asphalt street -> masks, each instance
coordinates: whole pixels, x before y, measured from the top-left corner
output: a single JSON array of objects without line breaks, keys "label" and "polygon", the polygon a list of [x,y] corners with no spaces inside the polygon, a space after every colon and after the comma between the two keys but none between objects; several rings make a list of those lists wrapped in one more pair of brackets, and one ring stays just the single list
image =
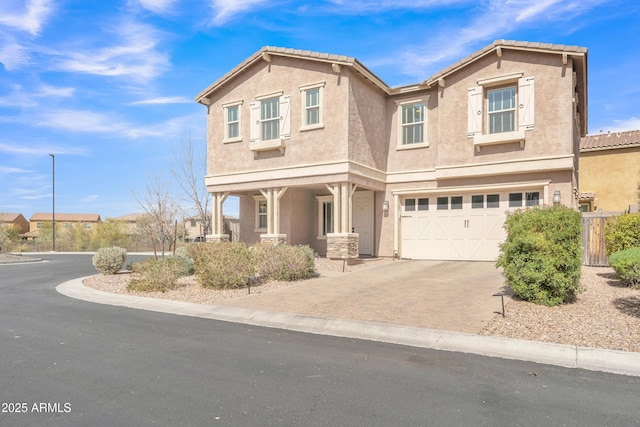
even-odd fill
[{"label": "asphalt street", "polygon": [[0,266],[0,426],[140,426],[149,425],[194,426],[313,425],[332,426],[469,425],[480,426],[597,425],[620,426],[640,425],[640,378],[494,358],[280,330],[103,305],[72,299],[56,293],[55,286],[69,279],[95,274],[90,255],[47,254],[45,262]]}]

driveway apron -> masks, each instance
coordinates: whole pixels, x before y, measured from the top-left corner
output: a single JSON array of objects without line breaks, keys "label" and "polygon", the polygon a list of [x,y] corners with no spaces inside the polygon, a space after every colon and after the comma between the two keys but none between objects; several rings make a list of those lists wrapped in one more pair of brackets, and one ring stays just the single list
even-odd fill
[{"label": "driveway apron", "polygon": [[373,322],[442,330],[477,333],[501,310],[501,298],[493,295],[505,291],[503,276],[493,262],[430,261],[401,260],[348,273],[333,273],[262,294],[257,287],[252,289],[252,293],[244,297],[221,302],[220,305],[319,317]]}]

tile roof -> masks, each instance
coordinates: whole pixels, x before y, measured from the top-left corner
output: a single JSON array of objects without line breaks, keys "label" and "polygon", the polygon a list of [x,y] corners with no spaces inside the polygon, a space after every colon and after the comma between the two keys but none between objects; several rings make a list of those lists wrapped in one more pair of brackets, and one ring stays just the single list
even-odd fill
[{"label": "tile roof", "polygon": [[18,219],[21,215],[20,213],[11,213],[8,212],[4,213],[0,213],[0,222],[7,222],[9,223],[14,221]]},{"label": "tile roof", "polygon": [[[55,213],[55,220],[62,222],[100,222],[100,214],[77,214]],[[52,221],[52,213],[35,213],[31,216],[30,221]]]},{"label": "tile roof", "polygon": [[605,150],[625,148],[636,147],[640,147],[640,130],[633,130],[635,131],[615,132],[610,132],[594,135],[588,135],[582,138],[581,137],[580,150],[582,152]]}]

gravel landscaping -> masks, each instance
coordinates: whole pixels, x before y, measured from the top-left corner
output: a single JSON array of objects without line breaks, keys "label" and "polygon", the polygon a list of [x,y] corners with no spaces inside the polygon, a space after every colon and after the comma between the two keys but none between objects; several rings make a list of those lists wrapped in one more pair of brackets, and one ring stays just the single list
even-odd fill
[{"label": "gravel landscaping", "polygon": [[[610,268],[594,267],[583,267],[581,284],[585,290],[572,303],[552,308],[532,304],[515,298],[507,302],[505,310],[506,316],[497,315],[479,334],[606,349],[640,352],[640,290],[622,287]],[[104,291],[191,302],[210,304],[231,298],[235,298],[247,295],[248,289],[224,290],[220,291],[204,289],[191,277],[181,279],[179,288],[163,293],[132,293],[125,289],[130,276],[127,272],[111,276],[96,275],[85,279],[84,285]],[[322,258],[317,260],[316,267],[320,275],[342,274],[343,263]],[[286,286],[295,286],[296,282],[271,282],[250,288],[252,293],[262,293]],[[373,266],[390,261],[382,259],[344,267],[345,272]]]}]

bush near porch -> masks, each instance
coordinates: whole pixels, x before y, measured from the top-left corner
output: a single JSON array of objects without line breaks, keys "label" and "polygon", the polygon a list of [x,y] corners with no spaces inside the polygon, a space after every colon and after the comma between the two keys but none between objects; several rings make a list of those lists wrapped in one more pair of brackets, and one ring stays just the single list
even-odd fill
[{"label": "bush near porch", "polygon": [[503,268],[507,283],[517,297],[530,302],[547,306],[554,306],[571,301],[581,291],[580,282],[582,249],[581,244],[581,213],[563,206],[537,207],[508,213],[505,225],[507,232],[507,239],[501,246],[497,266]]},{"label": "bush near porch", "polygon": [[195,275],[201,285],[206,288],[221,289],[243,288],[247,286],[249,278],[254,278],[258,280],[275,280],[290,281],[310,278],[315,272],[315,254],[311,248],[307,246],[274,245],[263,243],[250,247],[241,242],[225,242],[223,243],[207,243],[193,244],[188,247],[189,256],[194,260],[195,268]]}]

